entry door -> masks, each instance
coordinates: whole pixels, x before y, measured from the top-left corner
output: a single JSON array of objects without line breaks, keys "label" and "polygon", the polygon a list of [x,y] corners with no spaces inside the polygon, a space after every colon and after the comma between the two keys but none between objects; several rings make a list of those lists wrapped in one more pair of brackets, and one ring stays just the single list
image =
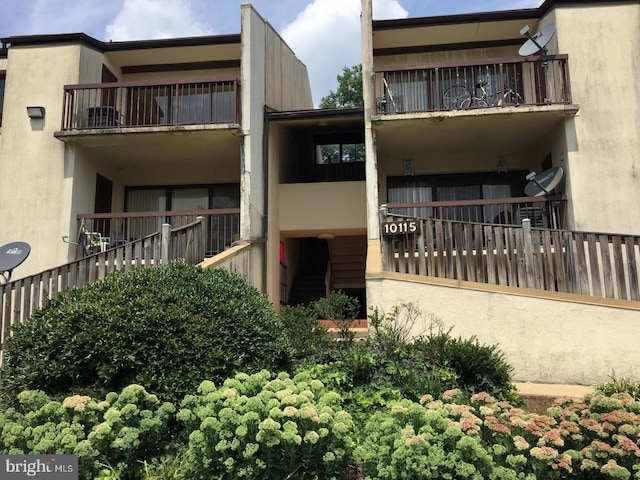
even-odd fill
[{"label": "entry door", "polygon": [[[94,211],[96,213],[111,213],[113,182],[100,174],[96,174],[96,185]],[[99,219],[94,222],[94,231],[98,231],[103,236],[110,236],[110,219]]]}]

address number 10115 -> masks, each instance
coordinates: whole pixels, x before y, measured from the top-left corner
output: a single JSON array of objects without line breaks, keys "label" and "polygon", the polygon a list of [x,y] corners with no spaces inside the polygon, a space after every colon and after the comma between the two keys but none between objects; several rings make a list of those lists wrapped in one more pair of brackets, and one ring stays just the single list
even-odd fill
[{"label": "address number 10115", "polygon": [[399,234],[414,233],[418,231],[418,222],[414,220],[406,220],[408,221],[391,222],[387,222],[382,224],[382,231],[383,235],[392,235]]}]

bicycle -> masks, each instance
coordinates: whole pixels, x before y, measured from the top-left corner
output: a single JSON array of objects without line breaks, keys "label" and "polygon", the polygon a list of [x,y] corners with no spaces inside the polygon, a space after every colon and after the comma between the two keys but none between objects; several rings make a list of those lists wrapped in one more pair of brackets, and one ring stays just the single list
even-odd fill
[{"label": "bicycle", "polygon": [[446,90],[443,95],[443,103],[446,109],[465,109],[470,107],[473,100],[474,106],[481,107],[489,107],[507,105],[511,105],[518,106],[525,103],[521,96],[511,85],[507,85],[502,96],[500,91],[493,93],[486,88],[490,83],[479,80],[475,86],[482,94],[478,97],[472,96],[471,92],[465,87],[458,85],[453,86]]}]

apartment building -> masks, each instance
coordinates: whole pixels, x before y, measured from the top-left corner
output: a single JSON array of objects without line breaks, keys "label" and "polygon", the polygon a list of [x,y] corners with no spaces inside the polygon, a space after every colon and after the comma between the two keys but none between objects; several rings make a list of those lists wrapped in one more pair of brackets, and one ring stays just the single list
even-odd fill
[{"label": "apartment building", "polygon": [[[482,342],[500,345],[515,369],[516,379],[543,382],[593,383],[614,376],[639,376],[636,348],[640,320],[637,265],[640,216],[640,182],[637,175],[640,159],[637,44],[640,21],[639,1],[545,1],[539,8],[436,17],[373,21],[370,0],[363,0],[362,24],[369,257],[367,269],[367,297],[380,308],[411,301],[461,335],[475,335]],[[548,191],[540,191],[534,181],[545,182],[556,176]]]},{"label": "apartment building", "polygon": [[242,5],[241,34],[138,42],[101,42],[79,33],[5,38],[0,56],[0,89],[4,94],[0,140],[0,244],[20,240],[32,245],[32,254],[15,275],[24,277],[84,256],[88,253],[72,243],[82,229],[95,235],[94,251],[114,248],[158,230],[161,223],[185,224],[200,216],[205,217],[207,265],[222,265],[235,255],[250,255],[242,272],[278,306],[319,299],[332,290],[342,290],[362,300],[364,317],[372,306],[389,313],[394,306],[411,303],[452,333],[500,346],[514,367],[517,381],[593,383],[615,376],[640,377],[640,355],[634,345],[640,333],[640,179],[640,155],[637,42],[640,13],[639,1],[548,0],[536,9],[392,20],[372,20],[372,0],[361,0],[364,109],[314,110],[305,66],[250,5]]},{"label": "apartment building", "polygon": [[[16,274],[29,275],[73,260],[83,253],[74,243],[81,227],[105,242],[103,248],[113,247],[157,230],[164,221],[176,227],[201,215],[207,219],[208,255],[215,255],[239,239],[265,238],[266,198],[264,183],[265,154],[263,145],[265,109],[280,110],[308,109],[313,107],[306,68],[280,37],[250,5],[241,6],[241,33],[206,37],[126,42],[102,42],[82,34],[40,35],[4,38],[0,66],[4,96],[0,146],[0,208],[3,227],[0,232],[0,245],[21,239],[32,246],[31,255]],[[257,272],[261,272],[262,252],[253,260]],[[263,288],[262,280],[256,276],[255,283]]]}]

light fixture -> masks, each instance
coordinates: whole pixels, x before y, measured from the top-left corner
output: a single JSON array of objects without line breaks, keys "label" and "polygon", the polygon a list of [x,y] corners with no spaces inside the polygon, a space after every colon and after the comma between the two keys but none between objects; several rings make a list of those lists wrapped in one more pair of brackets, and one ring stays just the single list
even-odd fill
[{"label": "light fixture", "polygon": [[45,117],[45,107],[41,106],[27,106],[27,111],[29,118],[34,119],[41,119]]},{"label": "light fixture", "polygon": [[331,239],[335,238],[335,234],[330,232],[321,232],[323,233],[318,233],[317,236],[318,239]]}]

